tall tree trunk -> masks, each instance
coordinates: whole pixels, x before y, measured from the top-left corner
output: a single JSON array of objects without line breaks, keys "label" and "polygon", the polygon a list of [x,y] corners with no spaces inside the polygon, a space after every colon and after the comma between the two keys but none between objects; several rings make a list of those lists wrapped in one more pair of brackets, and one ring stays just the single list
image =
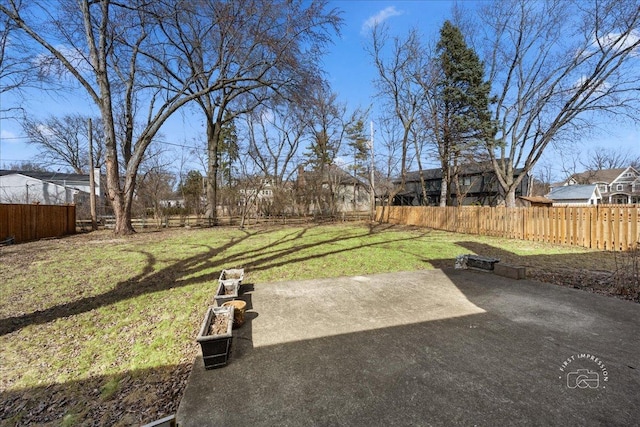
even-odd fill
[{"label": "tall tree trunk", "polygon": [[426,206],[428,202],[424,177],[421,160],[420,152],[417,141],[417,138],[414,138],[414,144],[416,152],[416,157],[417,161],[419,178],[420,182],[422,199],[422,203],[419,204],[422,206]]},{"label": "tall tree trunk", "polygon": [[[119,235],[127,235],[136,233],[131,224],[131,204],[126,202],[126,194],[122,187],[120,180],[120,176],[115,129],[110,98],[107,95],[101,106],[101,113],[105,134],[105,158],[107,193],[113,209],[115,219],[114,234]],[[104,87],[108,87],[108,82],[101,82]],[[131,188],[129,192],[133,193]]]},{"label": "tall tree trunk", "polygon": [[455,185],[456,200],[456,204],[458,207],[462,206],[464,197],[466,193],[465,194],[461,191],[460,178],[460,172],[458,163],[459,153],[454,153],[453,163],[452,168],[451,174],[452,180],[451,178],[452,185]]},{"label": "tall tree trunk", "polygon": [[505,206],[508,207],[515,207],[516,205],[516,201],[515,194],[516,186],[512,186],[508,191],[505,196]]},{"label": "tall tree trunk", "polygon": [[210,225],[217,225],[217,174],[219,165],[218,158],[218,150],[221,126],[221,124],[208,115],[207,120],[207,146],[208,150],[207,183],[207,187],[206,191],[207,197],[207,206],[206,217],[208,218]]},{"label": "tall tree trunk", "polygon": [[450,181],[450,172],[448,163],[443,162],[441,163],[442,171],[441,183],[440,194],[440,198],[439,207],[443,207],[447,206],[447,202],[449,197],[449,187],[448,185]]},{"label": "tall tree trunk", "polygon": [[107,192],[114,212],[115,222],[114,233],[118,235],[125,235],[135,233],[131,224],[131,216],[126,214],[127,211],[124,194],[120,187],[119,177],[119,173],[117,170],[117,161],[113,161],[113,159],[107,154],[106,165]]}]

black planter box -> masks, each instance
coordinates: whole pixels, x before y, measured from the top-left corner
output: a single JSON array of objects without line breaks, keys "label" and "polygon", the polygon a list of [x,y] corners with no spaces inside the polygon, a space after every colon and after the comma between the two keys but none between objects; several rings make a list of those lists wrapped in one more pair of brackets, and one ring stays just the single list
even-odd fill
[{"label": "black planter box", "polygon": [[484,257],[476,255],[468,255],[466,263],[467,267],[477,269],[490,271],[494,270],[494,264],[500,261],[499,259]]},{"label": "black planter box", "polygon": [[[220,307],[226,302],[236,299],[238,297],[240,285],[238,281],[226,281],[228,282],[219,281],[214,298],[214,300],[217,306]],[[226,293],[227,289],[231,289],[231,293]]]},{"label": "black planter box", "polygon": [[[234,306],[228,306],[226,307],[209,307],[206,314],[196,341],[200,342],[203,358],[205,369],[210,369],[220,367],[227,365],[230,355],[232,340],[232,330],[234,311]],[[207,335],[211,324],[216,316],[224,316],[228,318],[228,323],[226,333],[215,335]]]},{"label": "black planter box", "polygon": [[240,285],[244,277],[244,268],[238,268],[236,269],[226,269],[222,270],[219,278],[219,282],[226,284],[230,284],[231,283]]}]

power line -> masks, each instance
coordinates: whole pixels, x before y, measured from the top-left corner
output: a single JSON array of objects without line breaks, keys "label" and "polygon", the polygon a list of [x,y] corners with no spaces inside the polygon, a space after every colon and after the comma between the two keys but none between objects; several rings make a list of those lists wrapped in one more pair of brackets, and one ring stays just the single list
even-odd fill
[{"label": "power line", "polygon": [[9,140],[27,139],[30,139],[30,137],[26,136],[18,136],[14,137],[0,137],[0,141]]},{"label": "power line", "polygon": [[32,162],[35,160],[33,159],[18,159],[10,158],[0,157],[0,161],[9,161],[26,162]]}]

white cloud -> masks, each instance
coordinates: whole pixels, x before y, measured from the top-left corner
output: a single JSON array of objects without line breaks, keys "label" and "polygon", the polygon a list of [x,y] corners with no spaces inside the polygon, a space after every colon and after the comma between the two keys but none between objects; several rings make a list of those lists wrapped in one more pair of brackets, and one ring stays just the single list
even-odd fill
[{"label": "white cloud", "polygon": [[0,131],[0,139],[2,139],[4,144],[5,143],[12,144],[17,143],[19,142],[17,134],[13,132],[3,129],[1,130]]},{"label": "white cloud", "polygon": [[[33,64],[40,69],[40,72],[45,76],[68,76],[71,74],[61,62],[48,52],[44,52],[35,56],[32,60]],[[71,63],[71,65],[82,74],[89,75],[92,69],[91,66],[81,52],[72,47],[65,45],[59,45],[54,47]]]},{"label": "white cloud", "polygon": [[49,127],[43,124],[39,124],[36,126],[38,131],[42,136],[49,137],[55,135],[54,131]]},{"label": "white cloud", "polygon": [[[601,45],[605,47],[613,47],[617,49],[626,49],[636,44],[640,39],[640,31],[634,30],[624,35],[620,33],[610,33],[601,37],[596,41],[594,37],[593,41],[593,45]],[[639,51],[636,47],[635,52]]]},{"label": "white cloud", "polygon": [[349,165],[350,163],[345,158],[341,156],[337,156],[334,160],[334,163],[340,168],[346,169]]},{"label": "white cloud", "polygon": [[275,119],[275,115],[272,109],[266,108],[261,111],[261,118],[263,122],[272,123],[273,123]]},{"label": "white cloud", "polygon": [[365,32],[377,25],[383,22],[392,17],[402,15],[404,11],[398,11],[394,6],[390,6],[386,8],[371,16],[363,23],[362,28],[362,32]]}]

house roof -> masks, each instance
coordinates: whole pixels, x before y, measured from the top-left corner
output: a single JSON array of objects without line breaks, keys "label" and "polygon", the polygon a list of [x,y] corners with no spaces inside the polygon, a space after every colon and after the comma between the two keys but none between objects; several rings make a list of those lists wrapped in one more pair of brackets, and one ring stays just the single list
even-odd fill
[{"label": "house roof", "polygon": [[542,196],[520,196],[519,198],[526,201],[533,203],[546,204],[552,204],[553,202],[552,200],[546,197]]},{"label": "house roof", "polygon": [[[337,180],[339,184],[344,185],[360,185],[365,186],[366,184],[361,180],[357,178],[335,165],[326,165],[323,178],[323,182],[327,182],[330,178],[332,180]],[[314,170],[310,171],[302,170],[302,174],[307,177],[310,178],[316,175],[319,172]],[[300,176],[300,170],[299,173]]]},{"label": "house roof", "polygon": [[86,174],[64,173],[56,172],[30,171],[14,170],[0,170],[0,176],[4,176],[9,175],[18,174],[26,176],[43,181],[88,181],[90,175]]},{"label": "house roof", "polygon": [[[490,161],[483,161],[479,162],[471,163],[460,165],[460,176],[473,175],[485,173],[493,173],[494,171],[493,166]],[[424,179],[427,180],[437,179],[438,180],[442,178],[442,168],[434,168],[432,169],[423,169],[422,174]],[[415,182],[420,181],[420,171],[411,171],[406,173],[406,182]],[[514,168],[514,175],[518,176],[523,173],[524,168]],[[400,182],[400,178],[393,181],[396,183]]]},{"label": "house roof", "polygon": [[622,173],[629,168],[616,168],[614,169],[608,169],[587,171],[579,173],[573,174],[566,182],[573,178],[578,184],[584,184],[605,183],[609,184],[618,178]]},{"label": "house roof", "polygon": [[[422,174],[425,180],[436,179],[441,179],[442,175],[442,169],[438,168],[434,169],[423,169]],[[420,181],[420,171],[411,171],[406,173],[406,181],[410,182],[415,181]],[[396,182],[400,182],[399,178]]]},{"label": "house roof", "polygon": [[553,188],[546,197],[554,201],[563,200],[589,200],[597,189],[597,185],[593,184],[588,185],[572,185],[557,187]]}]

